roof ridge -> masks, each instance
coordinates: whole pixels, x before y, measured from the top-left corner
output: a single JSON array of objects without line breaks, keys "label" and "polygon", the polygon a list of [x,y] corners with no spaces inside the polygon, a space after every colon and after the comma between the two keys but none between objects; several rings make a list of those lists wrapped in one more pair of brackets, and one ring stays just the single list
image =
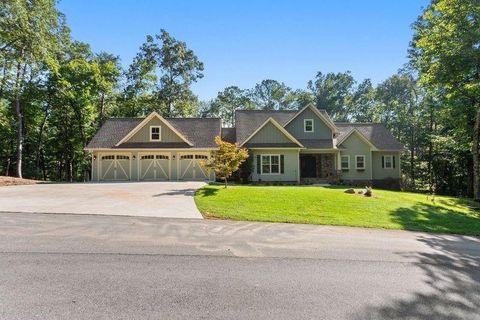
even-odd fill
[{"label": "roof ridge", "polygon": [[335,124],[342,125],[384,125],[383,123],[379,122],[356,122],[352,123],[348,122],[334,122]]},{"label": "roof ridge", "polygon": [[170,120],[177,120],[175,119],[184,120],[215,120],[219,120],[222,118],[216,117],[174,117],[172,118],[165,118],[163,119]]},{"label": "roof ridge", "polygon": [[291,113],[298,112],[298,110],[256,110],[243,109],[239,110],[235,110],[235,112],[287,112]]},{"label": "roof ridge", "polygon": [[147,117],[111,117],[107,118],[107,120],[133,120],[144,119]]}]

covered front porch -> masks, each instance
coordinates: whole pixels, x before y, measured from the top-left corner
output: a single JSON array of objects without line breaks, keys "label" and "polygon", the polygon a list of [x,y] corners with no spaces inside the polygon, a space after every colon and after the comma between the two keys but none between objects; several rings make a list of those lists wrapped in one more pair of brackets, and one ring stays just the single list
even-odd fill
[{"label": "covered front porch", "polygon": [[338,152],[319,152],[315,153],[299,153],[300,163],[300,181],[302,184],[323,183],[336,183],[339,181],[338,160]]}]

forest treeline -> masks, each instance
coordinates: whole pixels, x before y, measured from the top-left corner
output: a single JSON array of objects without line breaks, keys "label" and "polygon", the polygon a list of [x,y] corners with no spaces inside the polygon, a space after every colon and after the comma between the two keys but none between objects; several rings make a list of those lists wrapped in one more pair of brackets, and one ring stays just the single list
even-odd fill
[{"label": "forest treeline", "polygon": [[212,101],[200,101],[191,89],[192,84],[202,79],[205,66],[185,42],[176,39],[165,30],[147,36],[129,67],[123,70],[119,56],[105,52],[93,52],[88,44],[73,40],[65,18],[57,9],[55,0],[7,0],[0,3],[0,174],[55,181],[83,181],[89,179],[90,159],[84,148],[89,140],[108,117],[134,117],[143,116],[154,110],[166,117],[221,117],[225,126],[233,126],[235,109],[296,109],[311,103],[327,111],[335,121],[383,122],[406,147],[402,159],[404,189],[468,196],[480,199],[479,141],[480,119],[480,8],[477,0],[434,0],[412,25],[414,35],[407,52],[410,61],[399,69],[398,73],[375,85],[368,79],[355,79],[350,72],[326,73],[312,69],[312,80],[303,88],[290,88],[281,81],[266,79],[251,88],[240,88],[234,85],[224,88]]}]

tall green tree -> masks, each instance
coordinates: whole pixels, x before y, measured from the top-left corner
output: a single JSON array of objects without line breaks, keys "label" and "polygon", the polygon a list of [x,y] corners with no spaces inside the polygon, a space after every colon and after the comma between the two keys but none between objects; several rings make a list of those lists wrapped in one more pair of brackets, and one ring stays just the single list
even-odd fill
[{"label": "tall green tree", "polygon": [[[127,79],[127,85],[124,92],[124,102],[127,106],[122,109],[132,109],[129,115],[148,112],[155,110],[167,117],[182,116],[190,116],[196,113],[198,105],[198,100],[189,87],[203,77],[204,66],[192,50],[187,47],[186,43],[178,40],[173,37],[166,31],[162,29],[159,35],[147,36],[146,42],[141,46],[140,51],[135,58],[126,75]],[[138,109],[139,102],[143,102],[144,108]]]},{"label": "tall green tree", "polygon": [[254,103],[250,99],[246,90],[243,90],[236,86],[231,86],[226,88],[221,92],[219,92],[217,96],[214,100],[209,103],[209,107],[203,114],[203,116],[207,116],[220,117],[223,122],[223,126],[228,127],[233,127],[235,124],[235,110],[250,110],[255,108]]},{"label": "tall green tree", "polygon": [[411,75],[405,74],[396,74],[379,84],[375,91],[373,113],[369,112],[371,119],[375,122],[379,122],[385,124],[396,137],[408,150],[408,157],[402,166],[408,174],[409,188],[416,189],[417,156],[417,152],[422,145],[421,141],[425,135],[424,124],[419,122],[423,119],[424,108],[422,104],[424,96],[422,91],[418,86],[416,82]]},{"label": "tall green tree", "polygon": [[439,97],[444,105],[445,125],[455,127],[450,133],[462,141],[466,136],[471,145],[471,152],[473,171],[473,197],[480,202],[480,69],[480,5],[478,0],[434,0],[425,10],[414,25],[415,34],[412,42],[410,51],[411,63],[418,71],[420,82],[431,94]]},{"label": "tall green tree", "polygon": [[58,67],[52,70],[48,79],[48,89],[51,95],[51,108],[48,119],[49,131],[49,154],[55,155],[57,165],[55,178],[68,181],[88,179],[90,160],[84,149],[87,143],[98,128],[98,121],[102,118],[101,111],[101,100],[108,90],[116,86],[116,73],[114,65],[106,66],[112,62],[110,58],[107,63],[94,54],[88,45],[80,42],[72,42],[65,50],[64,54],[58,59]]},{"label": "tall green tree", "polygon": [[95,90],[98,94],[98,125],[100,126],[104,122],[108,115],[112,114],[116,102],[118,97],[116,89],[118,89],[121,73],[121,69],[119,57],[102,51],[100,54],[96,54],[92,61],[97,69],[96,73],[98,77],[94,80],[98,85]]},{"label": "tall green tree", "polygon": [[[33,83],[37,77],[42,77],[41,72],[42,68],[50,63],[58,49],[61,35],[67,31],[63,21],[63,15],[56,9],[54,0],[34,0],[30,1],[18,0],[5,0],[0,7],[0,48],[4,62],[2,66],[3,68],[2,90],[7,89],[10,93],[8,99],[15,110],[16,132],[16,171],[18,177],[22,177],[22,167],[24,140],[24,111],[22,97],[27,86],[27,82]],[[12,81],[7,78],[13,74]]]},{"label": "tall green tree", "polygon": [[283,83],[275,80],[267,79],[255,85],[255,87],[248,92],[250,92],[249,96],[252,102],[256,105],[258,109],[265,110],[288,110],[297,108],[295,97],[291,88],[290,88]]},{"label": "tall green tree", "polygon": [[375,95],[376,91],[370,79],[366,79],[359,84],[347,100],[348,109],[348,113],[347,118],[351,118],[351,121],[358,122],[372,122],[375,112]]},{"label": "tall green tree", "polygon": [[312,92],[316,106],[320,109],[325,109],[332,118],[337,121],[347,121],[350,113],[348,103],[350,96],[354,93],[355,80],[349,71],[342,73],[331,73],[323,74],[322,72],[318,72],[314,80],[308,81],[308,89]]}]

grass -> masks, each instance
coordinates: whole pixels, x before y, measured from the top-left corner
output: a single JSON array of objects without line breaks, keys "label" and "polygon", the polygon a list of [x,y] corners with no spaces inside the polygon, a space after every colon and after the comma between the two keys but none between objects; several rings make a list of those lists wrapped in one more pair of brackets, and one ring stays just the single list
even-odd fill
[{"label": "grass", "polygon": [[202,214],[207,217],[237,220],[278,222],[335,225],[406,230],[473,235],[480,235],[480,209],[478,204],[468,199],[442,196],[436,196],[434,203],[423,194],[381,190],[374,190],[374,197],[370,198],[359,195],[346,194],[343,187],[272,186],[229,186],[226,190],[221,186],[212,184],[199,189],[195,195],[195,201]]}]

